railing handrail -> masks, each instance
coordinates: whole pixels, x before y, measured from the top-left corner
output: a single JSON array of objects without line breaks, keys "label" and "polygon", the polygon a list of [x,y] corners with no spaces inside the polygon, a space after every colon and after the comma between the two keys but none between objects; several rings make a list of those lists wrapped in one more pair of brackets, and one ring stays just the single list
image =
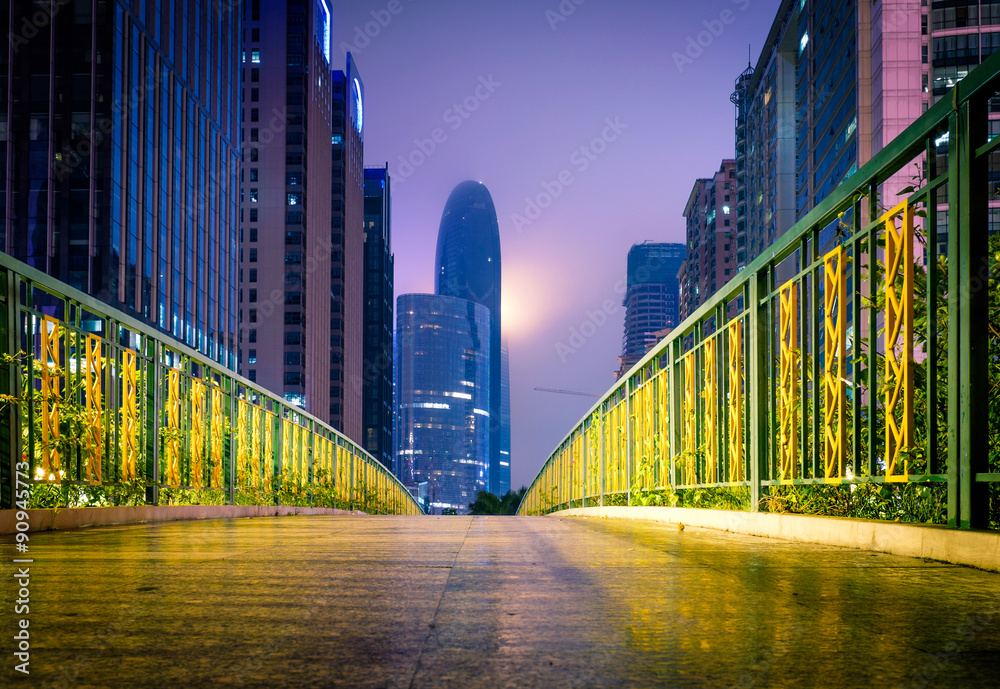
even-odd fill
[{"label": "railing handrail", "polygon": [[554,459],[585,423],[624,387],[630,385],[633,376],[655,359],[668,353],[671,346],[691,335],[695,328],[718,309],[744,293],[749,284],[767,267],[776,265],[796,251],[798,243],[824,220],[828,221],[833,213],[847,208],[860,196],[866,195],[870,189],[886,181],[899,172],[901,166],[925,150],[927,138],[937,131],[948,131],[949,119],[967,103],[992,97],[1000,88],[1000,50],[987,58],[938,101],[906,128],[785,232],[768,248],[742,269],[651,349],[619,379],[606,392],[557,443],[529,486],[528,495]]},{"label": "railing handrail", "polygon": [[[53,277],[38,269],[20,261],[7,253],[0,251],[0,267],[54,292],[105,318],[114,321],[144,337],[157,341],[201,366],[216,370],[230,378],[235,385],[245,388],[248,392],[247,402],[252,391],[260,401],[269,400],[282,412],[286,411],[312,423],[321,429],[331,434],[385,472],[386,476],[419,507],[418,503],[394,473],[386,467],[360,444],[314,415],[290,403],[233,370],[203,354],[171,335],[121,310]],[[9,294],[8,299],[16,302],[20,296],[16,294]],[[282,413],[277,418],[286,418]]]}]

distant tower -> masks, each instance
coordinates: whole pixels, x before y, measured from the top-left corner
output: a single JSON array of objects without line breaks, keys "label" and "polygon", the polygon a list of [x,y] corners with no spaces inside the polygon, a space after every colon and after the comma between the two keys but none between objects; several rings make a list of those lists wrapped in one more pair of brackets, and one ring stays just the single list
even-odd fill
[{"label": "distant tower", "polygon": [[648,242],[631,247],[627,261],[627,288],[624,304],[626,311],[622,354],[619,360],[620,367],[618,373],[619,378],[642,358],[650,347],[666,335],[663,331],[674,328],[679,322],[679,286],[678,273],[686,256],[686,250],[684,244]]},{"label": "distant tower", "polygon": [[502,375],[501,330],[501,266],[499,228],[492,198],[486,187],[479,182],[465,181],[456,186],[448,198],[442,217],[438,236],[435,279],[437,294],[455,297],[481,304],[489,310],[490,320],[489,356],[491,386],[489,400],[491,454],[488,490],[501,495],[509,489],[509,455],[500,454],[503,448],[504,424],[508,424],[505,437],[509,438],[509,422],[503,418],[503,398],[509,399],[509,380]]}]

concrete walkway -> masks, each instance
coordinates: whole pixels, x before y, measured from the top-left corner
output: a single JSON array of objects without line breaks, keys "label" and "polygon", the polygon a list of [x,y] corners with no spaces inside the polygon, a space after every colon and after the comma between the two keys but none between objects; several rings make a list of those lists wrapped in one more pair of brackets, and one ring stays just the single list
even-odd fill
[{"label": "concrete walkway", "polygon": [[[989,687],[1000,681],[1000,575],[962,567],[827,546],[814,546],[644,522],[573,518],[300,516],[96,528],[80,531],[30,534],[30,677],[15,674],[14,623],[3,622],[1,686],[50,687],[458,687],[839,687]],[[3,544],[4,620],[11,619],[13,552],[9,536]]]}]

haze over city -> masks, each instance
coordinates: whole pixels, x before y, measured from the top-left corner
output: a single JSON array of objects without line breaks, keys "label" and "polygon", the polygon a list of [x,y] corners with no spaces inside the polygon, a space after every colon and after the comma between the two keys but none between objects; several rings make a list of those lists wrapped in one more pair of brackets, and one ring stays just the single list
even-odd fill
[{"label": "haze over city", "polygon": [[483,182],[492,193],[500,226],[503,268],[503,327],[511,348],[512,488],[528,484],[558,442],[594,402],[592,398],[534,391],[541,387],[602,393],[613,383],[622,341],[626,256],[631,245],[645,240],[684,243],[684,206],[696,177],[710,177],[734,150],[734,107],[728,98],[751,50],[754,63],[774,17],[777,0],[718,0],[698,3],[588,0],[584,2],[517,0],[501,3],[399,1],[339,3],[333,10],[334,45],[351,53],[365,82],[365,158],[368,165],[388,162],[393,186],[393,248],[395,255],[395,293],[432,292],[435,241],[445,201],[454,186],[467,178]]}]

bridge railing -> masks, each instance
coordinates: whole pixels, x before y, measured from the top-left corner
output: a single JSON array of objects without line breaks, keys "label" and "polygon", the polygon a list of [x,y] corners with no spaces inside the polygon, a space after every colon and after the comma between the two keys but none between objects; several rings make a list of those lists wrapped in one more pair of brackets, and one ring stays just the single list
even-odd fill
[{"label": "bridge railing", "polygon": [[556,447],[532,483],[520,507],[520,514],[538,514],[568,507],[619,504],[673,504],[798,511],[941,523],[962,527],[1000,527],[1000,428],[990,427],[990,418],[1000,419],[1000,298],[997,293],[1000,215],[1000,120],[989,119],[1000,84],[1000,54],[994,54],[806,215],[665,338],[612,387]]},{"label": "bridge railing", "polygon": [[0,476],[0,508],[168,504],[296,505],[355,509],[373,513],[420,514],[420,507],[403,485],[370,454],[325,423],[151,327],[0,252]]}]

